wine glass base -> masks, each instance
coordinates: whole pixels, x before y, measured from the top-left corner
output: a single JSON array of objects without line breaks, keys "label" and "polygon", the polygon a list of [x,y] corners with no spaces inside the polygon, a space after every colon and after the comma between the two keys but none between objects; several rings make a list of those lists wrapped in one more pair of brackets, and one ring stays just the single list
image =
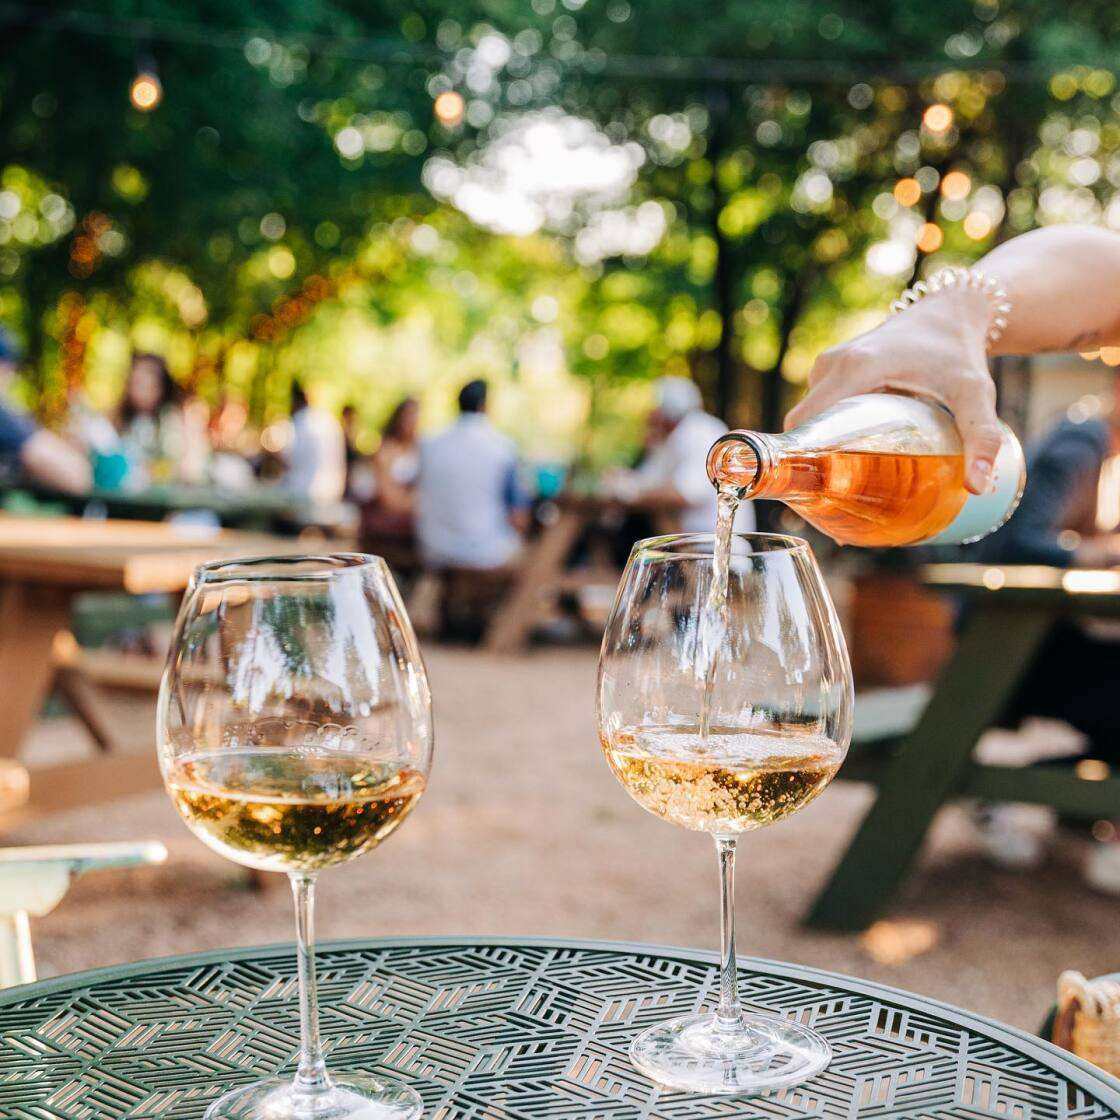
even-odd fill
[{"label": "wine glass base", "polygon": [[723,1029],[712,1013],[682,1017],[652,1026],[634,1039],[629,1052],[633,1066],[659,1084],[681,1091],[703,1094],[754,1095],[798,1084],[825,1070],[832,1056],[828,1042],[813,1030],[787,1020],[760,1016],[743,1016],[734,1030]]},{"label": "wine glass base", "polygon": [[296,1093],[292,1080],[271,1079],[233,1090],[214,1102],[204,1114],[204,1120],[419,1120],[423,1113],[423,1104],[417,1092],[402,1084],[361,1074],[349,1074],[337,1078],[332,1075],[330,1091],[312,1098]]}]

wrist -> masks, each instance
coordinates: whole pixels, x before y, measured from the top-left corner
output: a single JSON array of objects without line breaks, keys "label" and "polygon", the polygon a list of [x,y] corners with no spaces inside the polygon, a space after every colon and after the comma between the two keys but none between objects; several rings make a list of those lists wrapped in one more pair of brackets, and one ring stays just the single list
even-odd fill
[{"label": "wrist", "polygon": [[988,346],[987,339],[989,329],[990,309],[988,299],[981,291],[967,287],[959,287],[932,292],[908,309],[905,317],[900,321],[900,325],[907,320],[920,322],[929,329],[935,330],[942,334],[962,338],[971,346],[984,353]]},{"label": "wrist", "polygon": [[941,270],[926,280],[920,281],[902,293],[891,305],[893,315],[907,310],[912,317],[921,309],[958,335],[962,333],[978,341],[981,353],[992,352],[1007,326],[1011,307],[1007,294],[998,279],[978,269],[950,267]]}]

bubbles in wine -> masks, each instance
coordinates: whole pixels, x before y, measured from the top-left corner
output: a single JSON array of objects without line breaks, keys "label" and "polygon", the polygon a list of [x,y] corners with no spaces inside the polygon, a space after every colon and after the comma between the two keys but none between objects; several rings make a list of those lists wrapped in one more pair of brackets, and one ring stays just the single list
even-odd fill
[{"label": "bubbles in wine", "polygon": [[315,870],[350,860],[378,846],[407,816],[425,788],[424,774],[401,763],[376,759],[347,750],[275,748],[231,749],[187,755],[175,763],[164,780],[177,810],[197,837],[226,858],[257,869],[278,871]]}]

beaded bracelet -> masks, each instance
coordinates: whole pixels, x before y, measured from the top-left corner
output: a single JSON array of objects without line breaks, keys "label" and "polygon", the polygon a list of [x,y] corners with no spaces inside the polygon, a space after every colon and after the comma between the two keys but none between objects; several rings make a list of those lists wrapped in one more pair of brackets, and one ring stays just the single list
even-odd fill
[{"label": "beaded bracelet", "polygon": [[997,280],[980,270],[955,266],[941,269],[927,280],[920,281],[903,292],[891,305],[891,313],[896,314],[912,306],[925,296],[956,287],[966,287],[983,293],[987,298],[990,310],[986,341],[989,347],[995,344],[1002,336],[1007,324],[1012,305],[1006,292]]}]

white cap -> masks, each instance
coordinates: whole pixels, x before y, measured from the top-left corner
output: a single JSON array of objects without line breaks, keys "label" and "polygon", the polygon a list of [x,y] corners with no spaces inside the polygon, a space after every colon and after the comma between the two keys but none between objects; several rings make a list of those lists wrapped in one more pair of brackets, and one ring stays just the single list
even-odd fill
[{"label": "white cap", "polygon": [[675,376],[666,376],[658,379],[654,384],[658,410],[669,420],[678,421],[688,414],[702,408],[702,396],[699,388],[691,379]]}]

